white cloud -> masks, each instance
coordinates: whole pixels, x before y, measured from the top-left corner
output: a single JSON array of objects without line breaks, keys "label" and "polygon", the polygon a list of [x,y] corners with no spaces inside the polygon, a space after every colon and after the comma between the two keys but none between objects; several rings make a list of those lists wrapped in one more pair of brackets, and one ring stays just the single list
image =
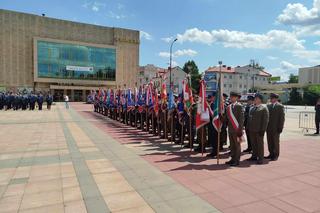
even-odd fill
[{"label": "white cloud", "polygon": [[214,43],[222,43],[224,47],[237,48],[269,49],[275,48],[282,49],[299,50],[304,48],[303,44],[305,40],[298,40],[295,34],[286,31],[278,30],[272,30],[264,34],[256,34],[238,31],[223,30],[223,29],[218,30],[206,31],[202,31],[196,28],[191,29],[187,29],[183,34],[177,34],[178,41],[182,43],[187,41],[190,42],[195,42],[210,45]]},{"label": "white cloud", "polygon": [[288,4],[286,7],[278,17],[277,20],[278,22],[289,25],[308,25],[319,24],[320,18],[320,0],[314,0],[312,9],[309,9],[303,5],[304,4],[298,3]]},{"label": "white cloud", "polygon": [[81,6],[88,9],[90,9],[95,12],[98,12],[101,8],[105,8],[106,6],[106,4],[98,1],[88,1],[86,2]]},{"label": "white cloud", "polygon": [[122,14],[118,14],[112,11],[108,11],[108,17],[116,19],[120,20],[118,19],[123,19],[127,17],[127,16]]},{"label": "white cloud", "polygon": [[171,42],[173,39],[173,37],[164,37],[166,38],[161,38],[161,40],[165,41],[167,43]]},{"label": "white cloud", "polygon": [[291,26],[293,27],[293,29],[297,36],[320,36],[320,0],[314,0],[313,2],[313,6],[310,10],[307,7],[300,3],[288,4],[286,7],[278,17],[276,22]]},{"label": "white cloud", "polygon": [[302,65],[294,64],[287,61],[281,61],[280,63],[280,67],[275,68],[267,70],[274,76],[280,76],[282,81],[285,81],[289,79],[290,74],[297,74],[300,67],[304,67]]},{"label": "white cloud", "polygon": [[320,41],[316,41],[318,42],[314,42],[314,44],[320,46]]},{"label": "white cloud", "polygon": [[140,31],[140,38],[143,38],[147,40],[151,40],[154,38],[151,36],[152,35],[144,31]]},{"label": "white cloud", "polygon": [[[190,49],[181,49],[183,50],[178,50],[173,53],[172,56],[173,57],[178,58],[176,57],[186,56],[193,57],[198,54],[198,52],[194,50]],[[160,51],[159,56],[164,58],[168,58],[170,57],[170,53],[168,52],[161,52]]]},{"label": "white cloud", "polygon": [[320,51],[316,50],[296,50],[292,52],[293,56],[298,57],[296,58],[304,59],[313,64],[319,64],[320,58]]},{"label": "white cloud", "polygon": [[179,65],[179,63],[173,60],[172,63],[172,67],[180,66]]},{"label": "white cloud", "polygon": [[272,56],[268,56],[266,57],[270,60],[277,60],[278,58],[279,57]]}]

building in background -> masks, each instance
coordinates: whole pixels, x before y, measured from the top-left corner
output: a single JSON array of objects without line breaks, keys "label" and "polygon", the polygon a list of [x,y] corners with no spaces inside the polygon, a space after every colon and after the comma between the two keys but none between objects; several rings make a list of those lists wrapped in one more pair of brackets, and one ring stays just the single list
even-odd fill
[{"label": "building in background", "polygon": [[[271,74],[259,68],[257,68],[251,65],[233,67],[222,65],[221,69],[222,87],[224,93],[228,94],[232,91],[235,91],[244,94],[252,91],[252,89],[256,88],[261,85],[268,85]],[[205,72],[204,78],[206,79],[207,83],[207,91],[210,92],[215,91],[217,86],[217,82],[219,78],[220,68],[218,65],[213,67],[209,67]]]},{"label": "building in background", "polygon": [[308,67],[300,68],[299,71],[299,84],[303,85],[314,84],[320,84],[320,65],[316,65],[318,66]]},{"label": "building in background", "polygon": [[[167,69],[161,68],[151,64],[149,64],[145,66],[140,66],[140,71],[138,77],[138,86],[142,86],[148,84],[151,80],[156,86],[160,87],[160,84],[163,79],[166,79],[167,88],[171,87],[170,86],[170,74],[169,69]],[[186,78],[186,74],[183,70],[183,69],[178,66],[172,68],[171,75],[172,80],[173,90],[176,94],[183,90],[182,89],[182,81]]]},{"label": "building in background", "polygon": [[0,40],[1,44],[0,55],[0,87],[5,89],[12,90],[25,89],[39,91],[52,91],[56,101],[62,100],[63,95],[67,94],[71,101],[84,101],[91,90],[96,90],[100,88],[110,88],[128,86],[134,86],[137,81],[137,77],[139,69],[139,31],[110,27],[99,26],[51,18],[29,14],[5,10],[0,10]]}]

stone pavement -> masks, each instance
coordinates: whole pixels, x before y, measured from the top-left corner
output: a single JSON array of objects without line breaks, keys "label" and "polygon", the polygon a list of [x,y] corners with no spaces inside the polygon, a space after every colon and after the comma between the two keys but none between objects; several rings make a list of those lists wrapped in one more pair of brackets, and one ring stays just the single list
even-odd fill
[{"label": "stone pavement", "polygon": [[[90,105],[73,104],[70,110],[64,109],[63,104],[58,104],[49,111],[0,111],[0,212],[51,212],[55,213],[62,212],[191,212],[219,212],[213,206],[164,172],[157,168],[142,157],[140,151],[127,146],[122,145],[112,132],[108,133],[100,130],[105,121],[101,119],[92,119],[96,116],[91,112],[77,112],[72,108],[90,110]],[[88,114],[92,117],[88,119],[82,113]],[[123,132],[124,128],[112,130]],[[129,137],[125,133],[123,137]]]},{"label": "stone pavement", "polygon": [[[298,111],[294,111],[289,109],[286,118],[286,124],[281,143],[281,152],[279,160],[275,162],[267,162],[263,165],[257,165],[246,162],[245,160],[250,155],[243,155],[241,158],[241,166],[237,168],[230,168],[222,164],[227,160],[225,155],[222,155],[221,165],[216,165],[216,160],[212,159],[208,159],[187,149],[181,149],[181,146],[177,146],[130,127],[118,123],[98,114],[92,112],[91,106],[80,104],[73,104],[73,108],[85,118],[105,133],[106,137],[112,137],[125,147],[128,148],[164,173],[190,190],[199,198],[203,199],[222,212],[320,212],[320,137],[315,136],[303,136],[301,130],[298,129]],[[167,196],[171,197],[172,190],[168,190]],[[267,148],[265,148],[265,153],[267,156]],[[184,201],[184,206],[188,203]],[[246,148],[244,144],[242,149]]]}]

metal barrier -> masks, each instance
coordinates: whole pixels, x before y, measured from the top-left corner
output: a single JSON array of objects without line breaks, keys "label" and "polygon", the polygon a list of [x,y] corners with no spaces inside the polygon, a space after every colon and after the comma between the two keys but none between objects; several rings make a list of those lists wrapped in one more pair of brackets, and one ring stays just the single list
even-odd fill
[{"label": "metal barrier", "polygon": [[300,112],[299,115],[299,128],[302,128],[304,133],[304,131],[308,132],[310,128],[311,129],[314,130],[316,129],[315,124],[315,112]]}]

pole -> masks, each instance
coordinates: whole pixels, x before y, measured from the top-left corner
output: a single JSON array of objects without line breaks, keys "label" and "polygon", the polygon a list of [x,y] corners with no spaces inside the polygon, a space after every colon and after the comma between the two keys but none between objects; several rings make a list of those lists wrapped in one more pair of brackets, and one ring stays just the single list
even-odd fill
[{"label": "pole", "polygon": [[173,117],[173,112],[172,112],[170,121],[171,125],[170,131],[171,133],[170,132],[171,136],[171,141],[173,144],[174,141],[174,136],[175,138],[174,133],[173,125],[174,127],[173,123],[174,115]]},{"label": "pole", "polygon": [[[192,127],[192,114],[190,110],[189,123],[189,139],[190,151],[192,151],[193,144],[193,140]],[[191,109],[192,111],[192,108]]]},{"label": "pole", "polygon": [[170,46],[170,68],[169,66],[170,70],[170,89],[172,89],[172,79],[171,75],[172,71],[172,49],[173,45],[178,39],[177,38],[173,40]]},{"label": "pole", "polygon": [[201,145],[202,151],[202,157],[204,153],[204,127],[205,126],[201,127],[201,141],[202,147]]},{"label": "pole", "polygon": [[[222,102],[221,98],[222,94],[221,93],[221,71],[222,61],[219,61],[219,84],[218,82],[219,88],[218,86],[219,93],[217,97],[219,98],[218,105],[218,116],[220,116],[220,110],[221,100]],[[221,132],[222,124],[220,124],[221,126],[220,125],[218,131],[218,135],[217,152],[217,163],[219,166],[220,155],[219,151],[220,147],[220,141],[221,137],[220,136]]]}]

